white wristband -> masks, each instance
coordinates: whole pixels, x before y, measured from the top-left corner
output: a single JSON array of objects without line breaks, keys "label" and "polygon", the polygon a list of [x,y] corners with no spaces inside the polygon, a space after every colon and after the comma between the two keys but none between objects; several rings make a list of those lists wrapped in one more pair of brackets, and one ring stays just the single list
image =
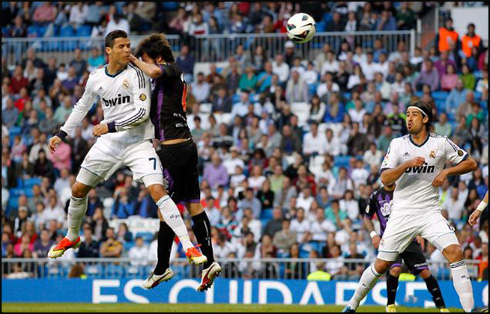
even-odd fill
[{"label": "white wristband", "polygon": [[375,232],[377,231],[373,231],[370,233],[370,237],[373,238],[376,236],[377,236],[379,235]]},{"label": "white wristband", "polygon": [[487,207],[487,203],[483,201],[481,201],[477,207],[476,210],[480,211],[481,212]]}]

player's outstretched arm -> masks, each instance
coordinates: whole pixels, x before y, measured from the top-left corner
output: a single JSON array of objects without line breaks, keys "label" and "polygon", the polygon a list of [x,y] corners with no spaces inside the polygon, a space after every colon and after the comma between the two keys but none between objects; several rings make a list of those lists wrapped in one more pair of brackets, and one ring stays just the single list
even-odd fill
[{"label": "player's outstretched arm", "polygon": [[95,95],[92,88],[93,82],[92,74],[90,75],[87,81],[86,85],[85,90],[82,96],[75,105],[67,120],[56,135],[50,138],[49,143],[49,148],[51,153],[54,153],[58,144],[69,134],[73,133],[72,132],[81,122],[91,108],[93,104]]},{"label": "player's outstretched arm", "polygon": [[481,215],[483,211],[487,206],[488,202],[488,189],[484,197],[484,199],[480,202],[478,206],[473,212],[470,216],[468,221],[471,226],[472,224],[472,226],[477,224],[478,220]]},{"label": "player's outstretched arm", "polygon": [[162,75],[162,71],[160,67],[155,64],[148,63],[141,61],[133,55],[131,53],[130,57],[130,61],[147,75],[152,78],[157,78],[161,76]]}]

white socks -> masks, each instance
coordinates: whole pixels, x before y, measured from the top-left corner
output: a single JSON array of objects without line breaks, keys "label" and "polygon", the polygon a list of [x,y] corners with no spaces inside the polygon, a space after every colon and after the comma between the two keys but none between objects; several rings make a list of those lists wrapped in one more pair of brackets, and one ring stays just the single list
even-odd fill
[{"label": "white socks", "polygon": [[365,297],[372,287],[374,286],[381,275],[375,269],[372,263],[363,273],[360,279],[359,284],[353,296],[348,304],[353,310],[357,309],[360,303]]},{"label": "white socks", "polygon": [[156,202],[157,205],[164,219],[164,220],[179,238],[182,244],[185,252],[188,249],[194,247],[189,237],[186,226],[176,205],[169,195],[166,195]]},{"label": "white socks", "polygon": [[68,210],[68,232],[66,237],[71,241],[75,241],[78,237],[81,224],[87,210],[88,202],[87,196],[83,198],[78,198],[71,196],[70,202]]},{"label": "white socks", "polygon": [[465,312],[471,312],[474,306],[473,292],[470,278],[465,261],[461,259],[461,261],[450,264],[453,282],[455,289],[459,296],[461,304]]}]

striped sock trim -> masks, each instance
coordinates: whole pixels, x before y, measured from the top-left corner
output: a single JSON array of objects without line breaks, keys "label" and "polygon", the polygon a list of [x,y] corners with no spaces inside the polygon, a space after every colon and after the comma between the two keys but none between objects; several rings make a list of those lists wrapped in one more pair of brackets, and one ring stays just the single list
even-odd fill
[{"label": "striped sock trim", "polygon": [[375,277],[379,277],[377,278],[381,277],[381,274],[380,274],[375,270],[374,265],[371,265],[370,268]]},{"label": "striped sock trim", "polygon": [[461,261],[453,263],[450,264],[450,266],[452,269],[457,268],[463,266],[467,265],[466,264],[464,260],[461,260]]},{"label": "striped sock trim", "polygon": [[156,204],[159,208],[163,203],[169,199],[170,199],[170,196],[168,195],[163,196],[160,200],[159,199],[156,203]]}]

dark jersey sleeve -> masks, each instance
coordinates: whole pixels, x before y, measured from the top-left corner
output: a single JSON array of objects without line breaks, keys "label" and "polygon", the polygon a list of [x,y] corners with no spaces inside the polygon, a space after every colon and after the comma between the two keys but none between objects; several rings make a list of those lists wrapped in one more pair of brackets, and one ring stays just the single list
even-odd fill
[{"label": "dark jersey sleeve", "polygon": [[161,78],[167,78],[172,77],[178,75],[176,68],[170,64],[160,64],[157,66],[159,66],[162,72]]},{"label": "dark jersey sleeve", "polygon": [[367,205],[366,204],[365,212],[364,214],[371,220],[376,212],[377,204],[376,197],[376,193],[372,193],[369,199],[369,201]]}]

